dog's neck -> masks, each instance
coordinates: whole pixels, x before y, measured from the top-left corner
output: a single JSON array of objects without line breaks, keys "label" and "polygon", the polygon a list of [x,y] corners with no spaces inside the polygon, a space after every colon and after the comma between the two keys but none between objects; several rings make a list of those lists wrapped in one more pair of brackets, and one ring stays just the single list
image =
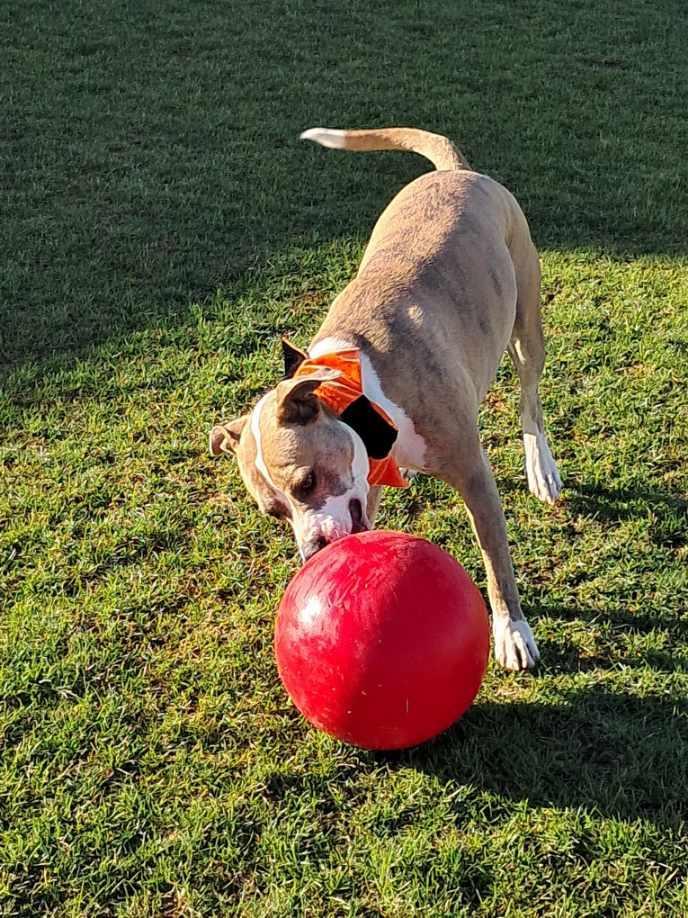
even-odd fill
[{"label": "dog's neck", "polygon": [[[371,401],[382,408],[387,416],[392,420],[399,434],[391,452],[401,468],[424,471],[426,459],[426,444],[422,436],[418,434],[411,419],[402,405],[387,396],[383,383],[363,343],[359,349],[363,392]],[[315,340],[308,349],[308,356],[315,358],[333,351],[350,349],[357,346],[342,336],[326,335]]]},{"label": "dog's neck", "polygon": [[315,371],[324,369],[333,371],[333,379],[324,381],[314,392],[321,403],[359,436],[365,446],[369,459],[369,484],[406,487],[408,482],[401,473],[393,454],[393,448],[398,436],[398,429],[394,420],[385,409],[366,392],[362,356],[359,348],[339,340],[326,339],[314,347],[291,375],[296,378],[300,376],[306,379]]}]

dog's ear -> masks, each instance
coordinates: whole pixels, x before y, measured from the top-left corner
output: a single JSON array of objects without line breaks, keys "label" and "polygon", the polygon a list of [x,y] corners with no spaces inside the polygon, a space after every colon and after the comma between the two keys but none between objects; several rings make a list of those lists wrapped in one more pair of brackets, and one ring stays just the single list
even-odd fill
[{"label": "dog's ear", "polygon": [[284,379],[291,379],[300,365],[308,357],[307,353],[298,348],[282,336],[281,340],[284,363]]},{"label": "dog's ear", "polygon": [[234,453],[237,449],[242,431],[249,417],[246,415],[233,420],[225,424],[213,426],[209,436],[209,446],[210,454],[215,457],[223,453]]},{"label": "dog's ear", "polygon": [[315,419],[320,411],[320,404],[315,394],[318,387],[324,383],[332,381],[342,376],[339,371],[324,368],[307,377],[287,380],[279,384],[276,389],[277,399],[277,418],[280,423],[298,423],[305,424]]}]

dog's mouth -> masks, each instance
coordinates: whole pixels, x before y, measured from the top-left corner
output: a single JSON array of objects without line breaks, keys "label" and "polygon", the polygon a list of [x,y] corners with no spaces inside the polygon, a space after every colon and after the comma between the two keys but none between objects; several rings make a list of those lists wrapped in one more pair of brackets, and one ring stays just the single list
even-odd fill
[{"label": "dog's mouth", "polygon": [[316,536],[298,547],[303,563],[312,557],[328,545],[347,535],[369,531],[370,526],[365,517],[362,502],[358,499],[350,499],[348,508],[351,520],[351,528],[348,533],[346,531],[334,537],[328,538],[325,534],[320,533]]}]

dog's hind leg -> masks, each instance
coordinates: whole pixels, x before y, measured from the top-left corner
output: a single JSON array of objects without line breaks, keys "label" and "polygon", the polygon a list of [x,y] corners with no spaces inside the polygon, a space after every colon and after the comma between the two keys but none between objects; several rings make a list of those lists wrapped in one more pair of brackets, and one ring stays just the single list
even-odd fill
[{"label": "dog's hind leg", "polygon": [[518,291],[516,317],[508,350],[519,377],[521,391],[520,408],[527,478],[530,491],[541,500],[554,504],[561,491],[561,480],[549,446],[544,424],[542,408],[538,388],[544,365],[544,345],[540,309],[540,271],[538,257],[526,227],[525,234],[519,233],[510,247],[516,273]]}]

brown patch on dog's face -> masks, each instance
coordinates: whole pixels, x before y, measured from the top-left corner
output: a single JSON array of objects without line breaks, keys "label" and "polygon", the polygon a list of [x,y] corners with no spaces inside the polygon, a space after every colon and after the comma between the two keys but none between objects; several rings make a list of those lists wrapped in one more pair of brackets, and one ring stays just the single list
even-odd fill
[{"label": "brown patch on dog's face", "polygon": [[321,408],[305,424],[299,421],[281,420],[277,411],[268,404],[261,411],[261,434],[262,456],[271,481],[279,491],[288,496],[290,502],[314,510],[320,510],[327,499],[344,493],[352,484],[351,470],[354,450],[352,438],[345,426],[329,413]]}]

